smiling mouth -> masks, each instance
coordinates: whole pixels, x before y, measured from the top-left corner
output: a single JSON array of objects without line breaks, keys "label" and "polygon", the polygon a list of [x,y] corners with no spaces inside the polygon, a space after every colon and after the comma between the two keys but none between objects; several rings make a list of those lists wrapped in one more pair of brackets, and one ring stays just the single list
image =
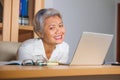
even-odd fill
[{"label": "smiling mouth", "polygon": [[55,36],[55,39],[58,40],[62,39],[62,35],[58,35],[60,36]]}]

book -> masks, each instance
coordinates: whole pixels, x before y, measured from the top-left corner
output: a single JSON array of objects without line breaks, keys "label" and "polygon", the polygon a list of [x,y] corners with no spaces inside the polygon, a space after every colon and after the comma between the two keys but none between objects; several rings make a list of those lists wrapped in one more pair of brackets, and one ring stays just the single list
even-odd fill
[{"label": "book", "polygon": [[22,65],[22,62],[18,61],[0,61],[0,65]]},{"label": "book", "polygon": [[16,65],[29,66],[55,66],[60,64],[56,62],[46,62],[42,63],[42,62],[35,64],[35,62],[32,63],[29,61],[23,64],[23,62],[19,61],[0,61],[0,66],[3,65]]},{"label": "book", "polygon": [[0,22],[4,21],[3,20],[3,6],[1,2],[0,3]]},{"label": "book", "polygon": [[20,4],[19,15],[19,24],[24,25],[28,25],[29,23],[28,18],[29,20],[28,11],[28,6],[29,2],[28,4],[29,0],[20,0]]}]

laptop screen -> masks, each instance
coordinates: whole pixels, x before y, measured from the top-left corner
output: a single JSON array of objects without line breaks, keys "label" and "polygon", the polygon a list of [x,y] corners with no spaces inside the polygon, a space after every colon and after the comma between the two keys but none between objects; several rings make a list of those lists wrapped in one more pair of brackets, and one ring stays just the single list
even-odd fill
[{"label": "laptop screen", "polygon": [[99,65],[103,64],[105,57],[109,49],[110,45],[112,41],[113,35],[111,34],[95,33],[93,32],[83,32],[82,36],[80,40],[77,48],[74,54],[73,59],[70,65]]}]

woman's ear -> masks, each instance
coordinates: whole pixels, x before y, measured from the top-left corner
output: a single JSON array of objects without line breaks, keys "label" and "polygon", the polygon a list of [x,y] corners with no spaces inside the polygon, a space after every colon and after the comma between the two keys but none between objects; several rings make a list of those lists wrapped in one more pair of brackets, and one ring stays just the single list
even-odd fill
[{"label": "woman's ear", "polygon": [[43,38],[43,34],[39,31],[36,32],[36,33],[39,38]]}]

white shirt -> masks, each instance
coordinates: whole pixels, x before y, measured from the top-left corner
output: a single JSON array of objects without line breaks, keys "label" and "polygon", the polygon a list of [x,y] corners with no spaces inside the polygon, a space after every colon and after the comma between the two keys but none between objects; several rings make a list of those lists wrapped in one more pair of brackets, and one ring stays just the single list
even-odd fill
[{"label": "white shirt", "polygon": [[67,63],[68,62],[69,54],[69,45],[67,43],[63,42],[60,44],[56,45],[56,47],[53,51],[50,58],[48,59],[50,60],[48,60],[46,56],[45,51],[42,40],[40,39],[30,39],[23,42],[23,43],[18,50],[18,60],[21,61],[27,59],[33,59],[35,62],[36,58],[36,55],[41,55],[49,61],[62,63]]}]

